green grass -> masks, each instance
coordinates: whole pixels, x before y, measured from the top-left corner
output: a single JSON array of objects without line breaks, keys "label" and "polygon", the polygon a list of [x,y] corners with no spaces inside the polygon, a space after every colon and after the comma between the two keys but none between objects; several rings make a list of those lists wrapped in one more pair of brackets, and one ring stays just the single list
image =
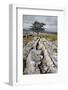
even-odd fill
[{"label": "green grass", "polygon": [[53,34],[51,35],[46,35],[46,39],[52,41],[58,40],[57,39],[57,35]]},{"label": "green grass", "polygon": [[57,34],[52,34],[42,33],[44,34],[40,34],[36,35],[37,37],[44,38],[48,40],[53,41],[57,40]]},{"label": "green grass", "polygon": [[28,42],[32,41],[34,37],[37,37],[44,38],[50,41],[54,41],[57,40],[57,34],[44,33],[36,35],[25,37],[23,37],[23,42],[26,46]]}]

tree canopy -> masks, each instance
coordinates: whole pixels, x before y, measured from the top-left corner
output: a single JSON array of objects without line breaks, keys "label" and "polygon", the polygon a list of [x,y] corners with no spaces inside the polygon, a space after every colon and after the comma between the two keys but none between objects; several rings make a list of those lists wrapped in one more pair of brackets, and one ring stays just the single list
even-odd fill
[{"label": "tree canopy", "polygon": [[35,21],[32,25],[32,30],[37,33],[41,32],[46,29],[42,28],[45,24],[46,26],[46,24],[42,22],[43,23],[41,23],[37,21]]}]

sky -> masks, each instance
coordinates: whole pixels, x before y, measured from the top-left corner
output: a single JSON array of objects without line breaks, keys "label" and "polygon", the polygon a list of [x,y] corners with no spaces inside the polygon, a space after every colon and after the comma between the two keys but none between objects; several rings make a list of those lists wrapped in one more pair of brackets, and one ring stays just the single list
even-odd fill
[{"label": "sky", "polygon": [[46,24],[44,27],[45,29],[46,27],[46,31],[55,32],[57,32],[57,16],[48,16],[34,15],[23,15],[23,27],[24,29],[31,28],[29,27],[33,25],[31,24],[35,22],[33,21],[37,21],[41,23],[42,22]]}]

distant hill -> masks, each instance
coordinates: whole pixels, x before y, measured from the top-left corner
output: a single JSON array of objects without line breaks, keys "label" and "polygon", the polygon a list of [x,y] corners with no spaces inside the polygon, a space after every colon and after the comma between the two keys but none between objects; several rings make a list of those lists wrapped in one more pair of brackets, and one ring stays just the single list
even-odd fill
[{"label": "distant hill", "polygon": [[[23,29],[23,33],[29,33],[33,32],[32,28],[25,28],[27,29]],[[45,30],[40,30],[41,33],[48,33],[57,34],[57,32],[50,31],[52,32]]]}]

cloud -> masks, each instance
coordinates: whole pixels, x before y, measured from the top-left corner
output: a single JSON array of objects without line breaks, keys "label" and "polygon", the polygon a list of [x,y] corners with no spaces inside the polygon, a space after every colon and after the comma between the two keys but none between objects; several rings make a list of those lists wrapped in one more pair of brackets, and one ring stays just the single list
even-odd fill
[{"label": "cloud", "polygon": [[24,28],[29,28],[35,20],[36,21],[37,21],[45,23],[48,31],[51,31],[56,32],[57,30],[57,16],[46,16],[34,15],[25,15],[24,14],[23,19]]}]

